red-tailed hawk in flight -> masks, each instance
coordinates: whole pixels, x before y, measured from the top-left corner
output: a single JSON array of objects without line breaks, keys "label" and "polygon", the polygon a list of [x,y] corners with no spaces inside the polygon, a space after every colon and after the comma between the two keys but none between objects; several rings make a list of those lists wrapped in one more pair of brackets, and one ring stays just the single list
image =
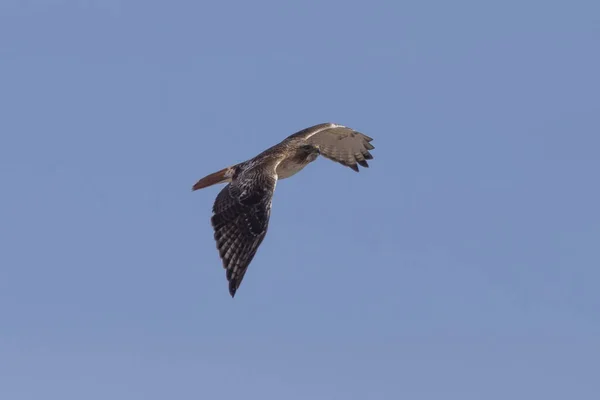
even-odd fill
[{"label": "red-tailed hawk in flight", "polygon": [[226,168],[202,178],[194,185],[192,190],[198,190],[215,184],[229,182],[218,194],[213,206],[212,224],[217,247],[225,269],[231,295],[233,298],[242,281],[248,267],[266,234],[270,216],[271,204],[277,180],[287,178],[295,174],[317,158],[319,154],[359,172],[357,164],[368,168],[367,160],[374,158],[368,151],[375,148],[370,143],[373,139],[348,127],[331,123],[325,123],[310,127],[291,135],[278,144],[264,151],[252,159]]}]

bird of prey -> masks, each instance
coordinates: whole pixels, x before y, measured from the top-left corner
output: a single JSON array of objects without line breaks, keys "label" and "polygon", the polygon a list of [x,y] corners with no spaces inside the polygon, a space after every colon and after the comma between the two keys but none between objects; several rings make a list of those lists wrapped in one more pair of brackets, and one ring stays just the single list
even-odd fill
[{"label": "bird of prey", "polygon": [[373,158],[369,151],[375,148],[370,143],[373,139],[348,127],[332,123],[323,123],[305,129],[291,135],[281,142],[246,161],[228,167],[206,176],[193,185],[193,191],[216,184],[229,182],[218,194],[214,203],[211,221],[214,232],[214,237],[229,285],[229,292],[233,299],[241,283],[249,265],[266,235],[270,216],[272,198],[278,180],[287,178],[297,173],[321,155],[359,172],[358,165],[368,167],[367,161]]}]

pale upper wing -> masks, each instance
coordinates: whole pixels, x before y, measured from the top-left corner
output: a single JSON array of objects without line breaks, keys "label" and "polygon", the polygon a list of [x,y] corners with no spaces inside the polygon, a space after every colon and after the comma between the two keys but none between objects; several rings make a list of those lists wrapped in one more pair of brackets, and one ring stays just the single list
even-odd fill
[{"label": "pale upper wing", "polygon": [[345,126],[331,123],[326,123],[313,126],[297,133],[290,137],[303,138],[309,143],[319,146],[320,151],[323,156],[344,165],[349,167],[358,172],[359,171],[358,164],[364,167],[369,166],[366,160],[374,159],[369,151],[375,148],[370,143],[373,139],[363,134]]},{"label": "pale upper wing", "polygon": [[233,298],[242,281],[248,267],[255,255],[266,234],[270,217],[271,203],[277,179],[276,175],[265,169],[258,166],[242,173],[228,185],[224,187],[218,195],[213,206],[213,214],[211,221],[217,246],[229,284],[229,292]]}]

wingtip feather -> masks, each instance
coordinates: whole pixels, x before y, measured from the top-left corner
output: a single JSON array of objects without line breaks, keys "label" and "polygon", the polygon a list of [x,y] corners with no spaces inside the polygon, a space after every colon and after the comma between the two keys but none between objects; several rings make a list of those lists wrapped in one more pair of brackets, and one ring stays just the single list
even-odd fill
[{"label": "wingtip feather", "polygon": [[229,292],[232,298],[232,300],[235,296],[237,290],[235,281],[234,283],[232,280],[229,284]]}]

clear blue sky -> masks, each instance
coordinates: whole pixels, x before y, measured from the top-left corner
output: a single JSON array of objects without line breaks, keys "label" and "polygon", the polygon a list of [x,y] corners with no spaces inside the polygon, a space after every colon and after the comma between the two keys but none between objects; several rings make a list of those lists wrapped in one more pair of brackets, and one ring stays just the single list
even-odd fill
[{"label": "clear blue sky", "polygon": [[[0,1],[0,399],[129,399],[461,399],[597,399],[600,362],[600,4],[596,1],[302,1],[28,1]],[[327,121],[348,125],[373,137],[375,160],[359,174],[322,158],[277,186],[268,234],[234,300],[230,298],[209,221],[218,186],[192,194],[191,185],[202,176],[253,156],[301,128]]]}]

